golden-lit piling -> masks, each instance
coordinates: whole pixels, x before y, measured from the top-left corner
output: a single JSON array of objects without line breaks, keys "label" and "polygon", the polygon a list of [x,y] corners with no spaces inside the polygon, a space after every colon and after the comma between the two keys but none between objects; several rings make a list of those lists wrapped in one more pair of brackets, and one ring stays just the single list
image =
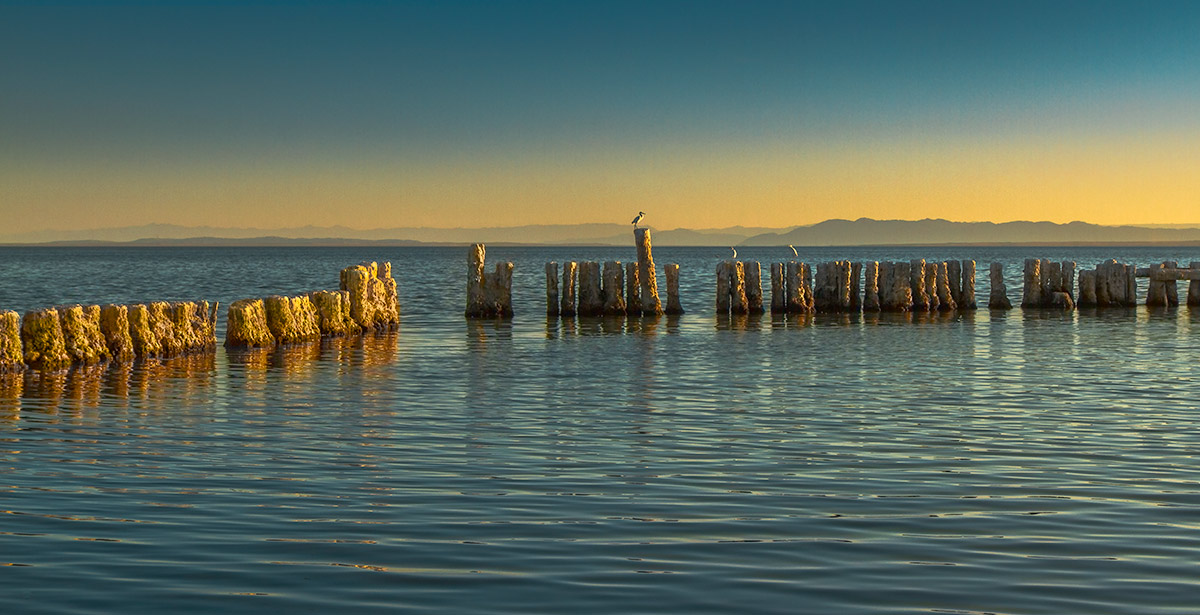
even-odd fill
[{"label": "golden-lit piling", "polygon": [[[958,309],[973,310],[977,309],[976,290],[976,261],[968,259],[961,261],[961,297],[958,301]],[[1072,263],[1070,276],[1073,281],[1074,276],[1074,263]]]},{"label": "golden-lit piling", "polygon": [[772,263],[770,267],[771,277],[771,314],[787,313],[787,308],[786,285],[784,277],[784,267],[783,263]]},{"label": "golden-lit piling", "polygon": [[100,328],[100,306],[82,306],[77,304],[69,306],[62,306],[57,309],[63,334],[64,347],[73,364],[90,365],[107,361],[110,357],[108,348]]},{"label": "golden-lit piling", "polygon": [[879,278],[880,264],[876,261],[868,261],[863,268],[863,311],[879,311],[881,307],[879,293]]},{"label": "golden-lit piling", "polygon": [[638,257],[638,274],[640,286],[640,308],[643,315],[659,315],[663,312],[657,286],[655,267],[653,260],[651,234],[649,229],[637,227],[634,231]]},{"label": "golden-lit piling", "polygon": [[53,307],[29,312],[24,315],[21,325],[21,333],[24,361],[28,366],[44,371],[52,371],[69,367],[71,363],[71,359],[66,350],[58,312]]},{"label": "golden-lit piling", "polygon": [[10,374],[24,371],[24,361],[21,337],[21,322],[20,315],[14,311],[0,311],[0,374]]},{"label": "golden-lit piling", "polygon": [[945,262],[935,263],[937,270],[936,286],[938,305],[937,309],[940,311],[951,311],[956,310],[957,306],[950,283],[950,270],[949,263]]},{"label": "golden-lit piling", "polygon": [[[912,295],[914,311],[931,311],[931,296],[936,303],[936,288],[928,288],[926,284],[928,277],[926,273],[927,262],[923,259],[912,259],[910,263],[910,284]],[[936,304],[932,309],[937,309]],[[936,284],[936,274],[934,278]]]},{"label": "golden-lit piling", "polygon": [[747,300],[747,312],[751,314],[759,314],[764,313],[762,284],[761,277],[761,264],[757,261],[743,261],[745,288],[745,292]]},{"label": "golden-lit piling", "polygon": [[[349,293],[351,316],[362,329],[382,331],[394,329],[399,323],[399,312],[398,286],[392,275],[390,262],[366,262],[341,270],[339,289]],[[468,280],[469,285],[476,272],[472,260],[478,255],[480,274],[485,251],[483,244],[476,244],[469,255]],[[468,287],[468,307],[473,293]]]},{"label": "golden-lit piling", "polygon": [[[225,346],[235,348],[273,348],[276,342],[268,326],[264,299],[244,299],[233,302],[227,310],[226,335]],[[138,328],[134,325],[136,308],[143,306],[135,306],[130,312],[131,334]],[[134,334],[135,349],[140,345],[137,334]]]}]

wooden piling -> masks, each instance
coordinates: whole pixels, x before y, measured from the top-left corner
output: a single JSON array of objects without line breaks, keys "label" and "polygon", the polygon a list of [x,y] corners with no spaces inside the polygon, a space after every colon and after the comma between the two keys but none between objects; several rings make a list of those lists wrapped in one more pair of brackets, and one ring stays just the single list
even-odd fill
[{"label": "wooden piling", "polygon": [[962,305],[962,265],[961,261],[955,260],[949,260],[944,263],[947,269],[947,283],[949,294],[956,309]]},{"label": "wooden piling", "polygon": [[[225,347],[270,348],[275,347],[275,340],[267,325],[265,302],[261,299],[244,299],[231,303],[227,312]],[[143,326],[145,305],[129,306],[128,314],[130,330],[136,354],[140,357],[157,355],[161,350],[148,327]]]},{"label": "wooden piling", "polygon": [[715,272],[715,299],[714,306],[716,314],[721,315],[725,315],[730,313],[731,305],[731,296],[730,292],[733,274],[731,261],[723,261],[717,264]]},{"label": "wooden piling", "polygon": [[496,263],[493,274],[488,276],[487,295],[487,300],[491,309],[490,316],[510,319],[513,315],[511,286],[514,266],[511,262]]},{"label": "wooden piling", "polygon": [[[664,270],[667,290],[667,304],[664,312],[669,315],[679,315],[685,313],[680,303],[679,290],[679,265],[671,263],[664,266]],[[761,312],[761,290],[759,296],[759,308]]]},{"label": "wooden piling", "polygon": [[862,308],[862,303],[860,295],[860,282],[863,264],[860,262],[853,262],[850,268],[850,302],[849,307],[850,311],[857,312]]},{"label": "wooden piling", "polygon": [[802,263],[795,261],[790,261],[786,263],[785,276],[787,299],[787,312],[792,313],[799,313],[807,311],[805,305],[803,273]]},{"label": "wooden piling", "polygon": [[731,261],[730,270],[730,313],[743,315],[748,313],[748,299],[746,289],[745,267],[743,262],[739,261]]},{"label": "wooden piling", "polygon": [[1021,304],[1022,308],[1027,308],[1040,307],[1043,301],[1041,267],[1041,261],[1038,259],[1025,259],[1024,264],[1024,285],[1022,302]]},{"label": "wooden piling", "polygon": [[576,288],[578,263],[574,261],[570,261],[563,264],[560,309],[560,314],[565,317],[572,317],[576,315]]},{"label": "wooden piling", "polygon": [[910,285],[912,294],[914,311],[929,311],[931,303],[930,295],[936,293],[931,293],[927,291],[926,282],[926,261],[923,259],[913,259],[910,263]]},{"label": "wooden piling", "polygon": [[1166,262],[1151,266],[1151,274],[1148,285],[1145,304],[1150,307],[1164,307],[1168,305],[1166,285],[1166,281],[1159,278],[1153,275],[1155,270],[1161,270],[1166,268]]},{"label": "wooden piling", "polygon": [[962,297],[958,307],[963,310],[973,310],[977,309],[976,291],[976,261],[969,259],[965,259],[961,261],[961,289]]},{"label": "wooden piling", "polygon": [[[1166,281],[1165,286],[1166,296],[1168,306],[1174,307],[1179,305],[1178,289],[1176,281],[1174,279]],[[1166,268],[1171,269],[1177,269],[1178,265],[1176,261],[1168,261],[1164,263]]]},{"label": "wooden piling", "polygon": [[879,311],[880,307],[879,286],[878,287],[880,265],[878,261],[868,261],[863,270],[863,311]]},{"label": "wooden piling", "polygon": [[990,284],[988,309],[1008,310],[1013,307],[1007,295],[1007,289],[1003,274],[1003,267],[1001,263],[994,262],[989,265],[989,278]]},{"label": "wooden piling", "polygon": [[784,273],[784,263],[771,263],[771,314],[787,313],[788,312],[787,289]]},{"label": "wooden piling", "polygon": [[24,313],[21,324],[21,334],[24,362],[31,367],[43,371],[55,371],[69,367],[71,363],[71,359],[66,350],[61,324],[57,310],[49,308]]},{"label": "wooden piling", "polygon": [[757,261],[743,261],[745,288],[745,292],[747,300],[747,312],[751,314],[759,314],[764,313],[762,284],[761,281],[761,264]]},{"label": "wooden piling", "polygon": [[602,308],[603,314],[612,316],[625,314],[626,308],[624,297],[624,270],[621,263],[616,261],[608,261],[603,264],[602,285],[602,298],[603,304]]},{"label": "wooden piling", "polygon": [[658,292],[655,269],[652,252],[651,234],[649,229],[637,227],[634,231],[638,257],[638,275],[641,288],[640,295],[640,305],[643,315],[659,315],[663,312]]},{"label": "wooden piling", "polygon": [[[478,243],[472,245],[468,253],[467,288],[467,302],[464,314],[469,317],[480,316],[486,312],[485,302],[485,256],[486,250],[484,244]],[[342,287],[346,286],[346,274],[342,274]],[[356,322],[362,322],[361,315],[354,315]]]},{"label": "wooden piling", "polygon": [[941,311],[954,311],[957,307],[957,303],[953,295],[952,289],[950,285],[950,268],[948,262],[944,261],[936,264],[937,270],[937,281],[938,309]]},{"label": "wooden piling", "polygon": [[626,312],[627,316],[640,316],[642,312],[641,307],[640,279],[638,263],[634,262],[626,263]]},{"label": "wooden piling", "polygon": [[577,314],[581,316],[598,316],[603,314],[603,301],[601,293],[600,265],[596,262],[584,262],[579,264],[578,277],[578,301]]},{"label": "wooden piling", "polygon": [[1094,270],[1081,270],[1078,274],[1078,292],[1076,304],[1080,307],[1093,307],[1097,305],[1097,272]]},{"label": "wooden piling", "polygon": [[73,363],[84,365],[96,364],[106,361],[111,357],[100,329],[100,306],[84,306],[76,304],[57,308],[63,335],[64,348]]},{"label": "wooden piling", "polygon": [[1076,277],[1077,264],[1073,261],[1061,261],[1060,266],[1062,281],[1062,285],[1060,289],[1065,292],[1074,299],[1075,295]]},{"label": "wooden piling", "polygon": [[924,265],[925,277],[925,286],[928,296],[929,311],[937,311],[941,308],[937,290],[938,268],[936,262],[931,262]]},{"label": "wooden piling", "polygon": [[22,372],[25,368],[21,335],[21,321],[20,316],[16,311],[0,311],[0,374],[9,374]]},{"label": "wooden piling", "polygon": [[550,262],[545,265],[546,285],[546,312],[547,316],[555,317],[559,315],[559,297],[558,274],[558,266],[557,262]]},{"label": "wooden piling", "polygon": [[349,291],[317,291],[309,294],[309,298],[316,310],[318,328],[321,335],[331,337],[340,337],[361,332],[362,328],[350,315],[350,306]]}]

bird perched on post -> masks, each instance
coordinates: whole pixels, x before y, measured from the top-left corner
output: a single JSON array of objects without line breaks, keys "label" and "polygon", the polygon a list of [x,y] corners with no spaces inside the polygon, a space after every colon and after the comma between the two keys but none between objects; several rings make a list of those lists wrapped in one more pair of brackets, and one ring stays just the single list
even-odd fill
[{"label": "bird perched on post", "polygon": [[789,244],[787,247],[791,249],[793,256],[798,257],[798,253],[796,249],[793,245]]},{"label": "bird perched on post", "polygon": [[731,246],[732,254],[732,258],[736,259],[737,257],[737,252],[736,248],[732,247]]},{"label": "bird perched on post", "polygon": [[632,223],[636,230],[640,222],[645,216],[644,212],[639,211],[638,215],[633,219]]}]

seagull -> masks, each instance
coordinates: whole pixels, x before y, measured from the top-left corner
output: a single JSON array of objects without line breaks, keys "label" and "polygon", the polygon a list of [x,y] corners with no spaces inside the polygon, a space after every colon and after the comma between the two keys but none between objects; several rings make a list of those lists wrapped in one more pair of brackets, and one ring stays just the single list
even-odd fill
[{"label": "seagull", "polygon": [[793,256],[797,256],[798,258],[798,253],[796,249],[793,245],[789,244],[787,247],[791,249]]},{"label": "seagull", "polygon": [[737,252],[736,248],[732,247],[731,246],[732,254],[732,258],[736,259],[737,257]]},{"label": "seagull", "polygon": [[639,211],[638,215],[633,219],[632,223],[636,230],[640,221],[644,218],[645,214],[644,212]]}]

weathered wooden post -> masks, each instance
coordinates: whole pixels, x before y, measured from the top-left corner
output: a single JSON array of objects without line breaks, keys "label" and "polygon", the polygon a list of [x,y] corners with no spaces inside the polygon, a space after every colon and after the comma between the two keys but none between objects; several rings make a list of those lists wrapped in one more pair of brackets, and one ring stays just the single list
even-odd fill
[{"label": "weathered wooden post", "polygon": [[[1178,290],[1175,278],[1171,278],[1166,284],[1165,288],[1166,292],[1167,304],[1170,306],[1178,306],[1179,304]],[[1174,270],[1178,269],[1178,263],[1175,261],[1167,261],[1165,264],[1167,268]]]},{"label": "weathered wooden post", "polygon": [[913,311],[930,311],[931,301],[930,295],[935,293],[927,292],[926,283],[926,261],[923,259],[913,259],[910,263],[910,283],[913,300]]},{"label": "weathered wooden post", "polygon": [[958,305],[959,309],[966,309],[973,310],[977,309],[976,292],[976,261],[967,259],[961,261],[961,286],[962,298]]},{"label": "weathered wooden post", "polygon": [[860,281],[862,270],[862,262],[853,262],[850,267],[850,300],[849,309],[854,312],[860,311],[862,306],[860,294]]},{"label": "weathered wooden post", "polygon": [[1061,269],[1062,283],[1060,290],[1066,293],[1074,299],[1074,295],[1077,264],[1073,261],[1063,261],[1060,265]]},{"label": "weathered wooden post", "polygon": [[788,312],[787,289],[784,273],[784,267],[783,263],[771,263],[771,314],[785,313]]},{"label": "weathered wooden post", "polygon": [[21,326],[24,361],[29,366],[42,371],[54,371],[70,367],[71,359],[66,350],[58,312],[53,307],[24,313]]},{"label": "weathered wooden post", "polygon": [[642,312],[641,308],[640,291],[640,281],[638,263],[634,262],[626,263],[626,312],[627,316],[640,316]]},{"label": "weathered wooden post", "polygon": [[484,269],[485,265],[485,245],[481,243],[471,245],[468,255],[467,286],[467,303],[464,314],[469,317],[482,316],[485,312],[486,277]]},{"label": "weathered wooden post", "polygon": [[546,314],[550,317],[555,317],[559,315],[559,303],[558,266],[557,262],[550,262],[545,265],[546,285]]},{"label": "weathered wooden post", "polygon": [[731,305],[731,298],[730,293],[732,278],[732,266],[731,261],[723,261],[717,264],[715,274],[716,291],[715,300],[715,310],[718,315],[725,315],[730,313]]},{"label": "weathered wooden post", "polygon": [[616,261],[606,261],[603,267],[603,283],[602,287],[603,303],[603,314],[608,315],[624,315],[626,310],[624,298],[624,270],[621,263]]},{"label": "weathered wooden post", "polygon": [[947,269],[947,284],[950,298],[954,304],[956,309],[962,306],[962,276],[961,261],[956,260],[944,261]]},{"label": "weathered wooden post", "polygon": [[949,264],[944,261],[936,264],[937,270],[937,292],[940,311],[952,311],[957,309],[957,304],[953,296],[952,290],[950,286]]},{"label": "weathered wooden post", "polygon": [[634,231],[638,255],[638,276],[641,287],[640,300],[640,307],[643,315],[659,315],[663,312],[657,286],[655,268],[652,253],[651,230],[644,228],[639,228]]},{"label": "weathered wooden post", "polygon": [[576,284],[578,264],[574,261],[570,261],[563,264],[562,283],[562,293],[560,307],[560,314],[565,317],[572,317],[576,315]]},{"label": "weathered wooden post", "polygon": [[22,372],[25,368],[21,335],[21,321],[20,316],[16,311],[0,311],[0,374],[9,374]]},{"label": "weathered wooden post", "polygon": [[761,264],[757,261],[747,261],[743,263],[745,284],[745,292],[747,300],[747,312],[753,314],[760,314],[764,312],[763,301],[763,296],[761,280]]},{"label": "weathered wooden post", "polygon": [[880,311],[879,282],[880,263],[877,261],[868,261],[864,268],[863,282],[864,286],[864,292],[863,307],[864,311]]},{"label": "weathered wooden post", "polygon": [[[1187,301],[1187,306],[1200,306],[1200,278],[1192,277],[1189,286]],[[1189,266],[1192,271],[1191,275],[1196,277],[1196,272],[1200,270],[1200,262],[1191,262]]]},{"label": "weathered wooden post", "polygon": [[939,311],[941,307],[940,301],[937,290],[938,286],[938,266],[936,262],[929,262],[924,265],[925,277],[925,286],[928,297],[929,311]]},{"label": "weathered wooden post", "polygon": [[989,273],[990,286],[989,297],[989,309],[994,309],[1007,310],[1012,308],[1011,302],[1008,298],[1006,285],[1003,274],[1003,267],[1001,263],[995,262],[990,264]]},{"label": "weathered wooden post", "polygon": [[100,306],[84,306],[76,304],[57,308],[63,335],[64,349],[74,364],[90,365],[106,361],[110,358],[108,349],[100,329]]},{"label": "weathered wooden post", "polygon": [[743,315],[748,313],[748,299],[746,290],[745,267],[743,262],[739,261],[731,261],[730,292],[730,313]]},{"label": "weathered wooden post", "polygon": [[790,261],[786,263],[786,273],[785,277],[787,298],[787,312],[792,313],[799,313],[805,311],[804,284],[802,278],[802,264],[795,261]]},{"label": "weathered wooden post", "polygon": [[1078,298],[1076,303],[1080,307],[1093,307],[1097,305],[1097,270],[1081,270],[1078,274]]},{"label": "weathered wooden post", "polygon": [[834,262],[820,262],[816,264],[813,282],[814,309],[817,313],[831,312],[836,304],[836,296]]},{"label": "weathered wooden post", "polygon": [[363,328],[351,317],[349,291],[317,291],[309,294],[309,298],[317,312],[318,327],[322,336],[337,337],[360,333]]},{"label": "weathered wooden post", "polygon": [[[666,264],[664,268],[667,290],[667,305],[664,312],[669,315],[679,315],[685,313],[680,303],[679,290],[679,264]],[[761,308],[761,292],[760,294],[760,310]]]},{"label": "weathered wooden post", "polygon": [[578,279],[578,305],[577,314],[581,316],[600,316],[603,312],[603,303],[601,292],[600,268],[598,262],[584,262],[579,264]]},{"label": "weathered wooden post", "polygon": [[133,360],[135,356],[133,341],[130,335],[130,327],[128,317],[128,306],[107,304],[101,308],[100,321],[100,327],[110,353],[114,360],[121,362],[127,362]]},{"label": "weathered wooden post", "polygon": [[1165,262],[1150,267],[1149,281],[1146,295],[1145,304],[1152,307],[1162,307],[1168,305],[1166,286],[1165,281],[1157,277],[1155,273],[1162,270],[1167,266]]},{"label": "weathered wooden post", "polygon": [[488,301],[492,309],[490,316],[496,316],[510,319],[513,315],[511,300],[511,285],[514,266],[512,262],[496,263],[495,271],[488,279]]},{"label": "weathered wooden post", "polygon": [[1137,301],[1136,266],[1131,264],[1123,265],[1126,286],[1125,293],[1125,305],[1129,307],[1136,307]]},{"label": "weathered wooden post", "polygon": [[1039,259],[1025,259],[1024,264],[1024,281],[1023,298],[1021,304],[1022,308],[1030,308],[1039,307],[1043,304],[1041,262]]}]

